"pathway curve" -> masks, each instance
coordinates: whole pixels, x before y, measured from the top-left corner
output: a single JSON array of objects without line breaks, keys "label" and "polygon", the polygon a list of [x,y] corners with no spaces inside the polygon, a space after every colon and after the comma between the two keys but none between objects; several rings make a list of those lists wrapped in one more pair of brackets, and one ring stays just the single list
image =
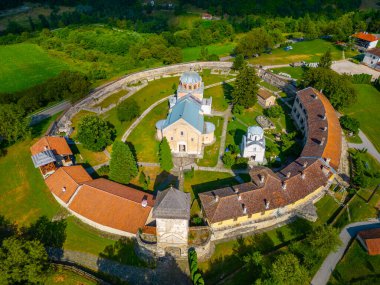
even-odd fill
[{"label": "pathway curve", "polygon": [[[132,124],[127,130],[122,137],[122,141],[124,142],[126,141],[128,137],[137,126],[148,114],[151,110],[160,104],[164,102],[169,99],[169,97],[175,95],[173,94],[170,95],[159,100],[154,103],[143,112]],[[204,89],[206,89],[210,88],[230,82],[234,81],[237,78],[232,78],[225,81],[215,83],[204,87]]]},{"label": "pathway curve", "polygon": [[314,276],[311,282],[312,285],[325,285],[329,281],[330,277],[336,266],[343,256],[350,242],[356,235],[359,231],[368,229],[373,228],[380,228],[380,223],[379,219],[371,219],[371,220],[360,222],[351,223],[344,228],[339,235],[342,242],[342,244],[337,251],[329,254],[326,258],[318,271]]},{"label": "pathway curve", "polygon": [[364,149],[364,148],[368,150],[368,154],[369,152],[380,164],[380,155],[379,153],[372,143],[367,137],[360,129],[358,134],[362,141],[362,143],[358,144],[352,143],[348,143],[349,147],[351,148],[360,149]]}]

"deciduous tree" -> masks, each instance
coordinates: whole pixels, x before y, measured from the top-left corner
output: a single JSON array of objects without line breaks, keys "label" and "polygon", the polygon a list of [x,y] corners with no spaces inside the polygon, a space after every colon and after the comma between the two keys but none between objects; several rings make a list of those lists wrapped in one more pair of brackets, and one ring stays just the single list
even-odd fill
[{"label": "deciduous tree", "polygon": [[18,141],[26,137],[29,133],[29,120],[25,116],[25,112],[22,107],[15,104],[5,104],[0,106],[0,137],[8,143],[13,143]]},{"label": "deciduous tree", "polygon": [[123,122],[126,121],[130,121],[140,115],[140,108],[136,100],[132,99],[130,100],[128,100],[124,101],[117,106],[117,114],[119,121]]},{"label": "deciduous tree", "polygon": [[332,60],[331,52],[330,49],[323,54],[319,61],[318,67],[325,68],[331,68]]},{"label": "deciduous tree", "polygon": [[91,115],[85,117],[79,122],[77,138],[79,142],[81,142],[85,148],[94,151],[98,152],[104,150],[105,147],[111,144],[114,138],[116,132],[113,126],[109,123],[98,117],[99,116]]},{"label": "deciduous tree", "polygon": [[300,264],[298,258],[293,254],[290,253],[286,254],[282,254],[278,256],[273,264],[270,272],[271,278],[274,282],[274,284],[292,285],[295,284],[308,284],[308,273],[306,269]]}]

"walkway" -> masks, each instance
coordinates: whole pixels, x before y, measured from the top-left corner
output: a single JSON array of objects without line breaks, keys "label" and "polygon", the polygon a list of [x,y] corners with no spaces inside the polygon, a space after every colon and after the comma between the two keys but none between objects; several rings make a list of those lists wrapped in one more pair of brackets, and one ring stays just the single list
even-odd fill
[{"label": "walkway", "polygon": [[349,143],[348,144],[350,148],[361,149],[367,149],[369,154],[371,154],[380,164],[380,155],[379,153],[372,143],[360,129],[358,134],[362,141],[362,143],[361,144]]},{"label": "walkway", "polygon": [[351,239],[355,238],[357,233],[362,230],[373,228],[377,228],[380,227],[380,221],[377,219],[373,219],[368,221],[362,222],[358,222],[347,225],[341,232],[339,236],[342,242],[342,244],[337,251],[329,254],[324,261],[322,265],[318,271],[314,276],[311,282],[312,285],[325,285],[329,281],[330,277],[336,266],[343,256],[347,248],[350,243]]},{"label": "walkway", "polygon": [[182,284],[186,285],[189,284],[189,278],[182,270],[174,260],[168,259],[163,259],[157,262],[157,267],[154,269],[143,267],[139,267],[123,264],[91,254],[77,251],[67,250],[53,249],[49,249],[49,257],[54,260],[63,261],[76,264],[90,269],[96,272],[100,271],[109,275],[117,277],[129,284],[143,285],[144,284],[150,285],[163,284]]}]

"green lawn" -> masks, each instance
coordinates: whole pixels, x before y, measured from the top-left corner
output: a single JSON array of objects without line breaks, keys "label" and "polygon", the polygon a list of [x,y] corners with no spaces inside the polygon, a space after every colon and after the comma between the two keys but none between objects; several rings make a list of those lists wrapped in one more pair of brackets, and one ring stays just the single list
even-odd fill
[{"label": "green lawn", "polygon": [[1,60],[0,71],[0,92],[13,92],[25,89],[32,86],[43,82],[47,79],[55,76],[64,70],[71,69],[67,64],[50,56],[41,48],[34,44],[22,43],[20,44],[8,45],[0,46],[0,56]]},{"label": "green lawn", "polygon": [[163,102],[152,110],[139,124],[132,132],[127,139],[128,142],[132,143],[136,151],[138,161],[143,162],[158,162],[158,153],[159,141],[155,139],[156,134],[156,130],[155,126],[156,122],[162,119],[165,119],[168,111],[168,102]]},{"label": "green lawn", "polygon": [[[227,56],[232,52],[236,45],[235,43],[227,42],[229,43],[215,44],[214,44],[206,46],[209,55],[214,54],[215,54],[221,57],[222,56]],[[183,56],[183,60],[184,62],[193,61],[199,60],[200,56],[201,47],[199,46],[197,47],[192,47],[184,48],[182,51]]]},{"label": "green lawn", "polygon": [[77,144],[74,146],[72,145],[73,152],[75,156],[75,160],[77,164],[83,164],[93,166],[107,162],[109,160],[107,156],[102,152],[95,152],[85,149],[82,144]]},{"label": "green lawn", "polygon": [[280,89],[270,84],[263,80],[261,80],[259,84],[260,85],[272,91],[279,92],[277,91],[281,91]]},{"label": "green lawn", "polygon": [[379,284],[380,280],[380,255],[372,256],[368,255],[366,251],[359,242],[360,241],[355,240],[343,258],[338,264],[333,272],[328,284],[357,284],[366,285]]},{"label": "green lawn", "polygon": [[212,109],[216,111],[225,111],[228,107],[226,96],[229,92],[225,89],[230,85],[222,84],[224,85],[219,85],[205,90],[204,95],[205,99],[206,98],[212,97]]},{"label": "green lawn", "polygon": [[324,224],[331,221],[330,220],[330,219],[333,215],[339,208],[339,206],[335,200],[330,196],[329,195],[325,195],[322,199],[318,201],[315,205],[317,209],[318,218],[317,223]]},{"label": "green lawn", "polygon": [[372,142],[378,151],[380,151],[380,111],[380,92],[376,88],[371,85],[365,84],[356,84],[354,86],[358,94],[358,101],[348,108],[343,109],[344,114],[351,116],[359,120],[360,124],[360,128]]},{"label": "green lawn", "polygon": [[223,117],[205,117],[205,120],[214,124],[216,128],[214,134],[215,138],[215,142],[211,145],[207,146],[205,146],[204,151],[204,155],[202,159],[198,160],[197,164],[200,166],[207,166],[211,167],[216,166],[216,165],[218,161],[221,138],[223,126],[223,121],[224,123]]},{"label": "green lawn", "polygon": [[282,72],[283,73],[289,74],[293,79],[301,79],[303,75],[304,72],[302,67],[292,67],[288,66],[290,67],[285,67],[277,68],[272,70],[274,74],[275,73],[278,74]]},{"label": "green lawn", "polygon": [[98,283],[97,282],[84,277],[69,270],[65,269],[61,267],[57,267],[53,272],[52,274],[48,276],[48,277],[44,283],[46,285],[53,285],[57,284],[72,285],[95,285]]},{"label": "green lawn", "polygon": [[[342,59],[342,52],[341,47],[337,46],[330,42],[320,39],[315,39],[317,40],[299,42],[299,43],[292,44],[294,50],[286,51],[282,48],[274,49],[271,54],[263,54],[258,57],[249,60],[250,63],[266,65],[287,64],[294,62],[304,61],[311,62],[315,62],[319,61],[319,59],[326,51],[330,49],[333,60],[337,60]],[[345,54],[346,58],[356,55],[357,54],[351,51],[346,51]]]}]

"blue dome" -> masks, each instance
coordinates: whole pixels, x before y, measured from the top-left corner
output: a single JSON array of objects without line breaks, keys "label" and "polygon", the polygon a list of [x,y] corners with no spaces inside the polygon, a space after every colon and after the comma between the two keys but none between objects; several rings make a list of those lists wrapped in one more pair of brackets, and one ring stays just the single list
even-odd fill
[{"label": "blue dome", "polygon": [[261,136],[265,133],[264,132],[262,128],[258,126],[252,126],[248,128],[248,133],[252,135],[256,135]]},{"label": "blue dome", "polygon": [[201,82],[202,79],[198,73],[193,71],[188,71],[190,72],[184,72],[180,78],[180,82],[183,84],[195,84]]}]

